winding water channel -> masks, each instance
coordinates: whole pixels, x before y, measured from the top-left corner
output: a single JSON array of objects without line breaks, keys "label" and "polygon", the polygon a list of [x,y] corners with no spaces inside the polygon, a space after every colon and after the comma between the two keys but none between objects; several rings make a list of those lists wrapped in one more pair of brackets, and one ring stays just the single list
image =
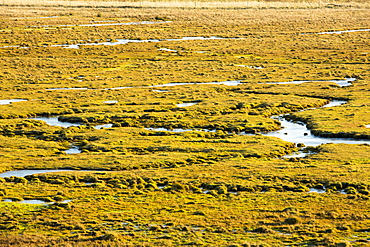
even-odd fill
[{"label": "winding water channel", "polygon": [[[314,136],[304,123],[298,122],[292,122],[285,119],[284,117],[290,114],[282,114],[284,115],[275,116],[271,118],[276,119],[281,122],[282,129],[280,130],[262,134],[268,136],[277,137],[285,141],[296,143],[301,143],[307,146],[318,146],[322,144],[332,143],[359,144],[366,144],[364,143],[370,144],[370,140],[365,140],[349,138],[330,138],[324,137]],[[332,107],[336,107],[341,105],[347,103],[347,101],[339,100],[334,100],[321,108]]]},{"label": "winding water channel", "polygon": [[6,99],[4,100],[0,100],[0,105],[6,105],[16,102],[28,101],[24,99]]},{"label": "winding water channel", "polygon": [[54,170],[48,169],[50,170],[22,170],[10,171],[2,173],[0,175],[1,178],[16,176],[17,177],[24,177],[30,175],[40,174],[43,173],[60,172],[67,172],[74,171],[76,170],[66,169]]},{"label": "winding water channel", "polygon": [[335,31],[331,31],[316,33],[319,34],[341,34],[346,33],[361,32],[370,31],[370,29],[358,29],[356,30],[351,30]]},{"label": "winding water channel", "polygon": [[236,39],[243,39],[241,38],[228,38],[212,36],[210,37],[205,37],[199,36],[201,37],[184,37],[176,39],[156,39],[138,40],[122,39],[118,39],[114,41],[98,42],[83,43],[73,44],[63,44],[51,45],[51,47],[61,47],[69,49],[80,49],[81,46],[87,46],[85,45],[95,46],[99,45],[100,46],[110,46],[121,45],[131,43],[145,43],[152,42],[156,43],[166,41],[180,41],[201,40],[218,40],[229,39],[227,40]]},{"label": "winding water channel", "polygon": [[[296,143],[301,143],[307,146],[317,146],[322,144],[331,143],[360,144],[370,144],[370,140],[364,140],[348,138],[329,138],[314,136],[304,123],[292,122],[285,119],[288,114],[284,114],[271,117],[281,122],[282,129],[267,133],[260,133],[266,136],[278,137],[285,141]],[[73,171],[71,170],[22,170],[20,171],[11,171],[0,174],[0,177],[7,177],[14,176],[23,177],[29,175],[50,172]],[[160,85],[148,86],[153,88],[162,87],[177,86],[201,84],[212,84],[219,85],[236,86],[243,82],[240,81],[226,81],[222,82],[198,83],[171,83]],[[48,124],[54,126],[58,126],[66,128],[73,126],[79,126],[83,123],[71,123],[59,121],[57,117],[51,117],[49,118],[41,117],[31,119],[44,121]],[[170,130],[165,128],[146,128],[147,130],[156,131],[171,131],[175,132],[194,131],[202,131],[213,132],[217,130],[197,129],[199,130],[189,129],[174,129]],[[340,80],[318,81],[321,82],[333,82],[342,87],[350,86],[355,79],[349,78],[350,79]],[[348,102],[347,101],[341,100],[332,100],[331,102],[323,106],[323,108],[328,107],[338,107]],[[73,146],[64,152],[68,154],[74,154],[81,153],[77,146]],[[273,84],[295,84],[300,83],[311,82],[313,81],[292,81],[290,82],[277,82]],[[186,103],[177,104],[178,107],[191,107],[199,102],[190,102]],[[94,129],[111,128],[113,124],[104,124],[102,125],[96,125]],[[293,157],[305,157],[307,154],[300,152]],[[73,88],[57,88],[48,90],[68,90]],[[114,101],[106,101],[103,103],[117,103]],[[18,101],[7,100],[9,103]],[[165,90],[156,90],[159,91],[167,91]],[[315,110],[313,109],[305,109],[308,110]]]}]

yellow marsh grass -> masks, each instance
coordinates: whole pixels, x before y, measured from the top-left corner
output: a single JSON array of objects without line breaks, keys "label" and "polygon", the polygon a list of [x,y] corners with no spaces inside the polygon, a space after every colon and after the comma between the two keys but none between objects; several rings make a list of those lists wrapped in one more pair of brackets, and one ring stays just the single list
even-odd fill
[{"label": "yellow marsh grass", "polygon": [[327,6],[332,7],[369,7],[370,4],[365,1],[332,1],[310,0],[300,1],[294,0],[288,1],[284,0],[276,1],[241,1],[243,0],[209,1],[205,0],[195,1],[179,0],[181,1],[161,1],[163,0],[145,1],[136,0],[128,1],[101,1],[97,0],[93,1],[54,1],[40,0],[36,1],[26,0],[3,0],[1,4],[6,5],[49,6],[94,7],[133,7],[168,8],[318,8]]},{"label": "yellow marsh grass", "polygon": [[[101,130],[76,127],[64,130],[21,119],[1,119],[0,124],[7,125],[7,135],[14,133],[16,137],[0,136],[0,158],[1,170],[47,168],[83,168],[113,170],[100,172],[57,174],[47,176],[48,182],[34,180],[27,183],[23,180],[0,182],[0,199],[74,199],[67,208],[40,206],[40,210],[15,203],[0,202],[0,240],[0,246],[104,246],[172,246],[190,245],[231,246],[269,245],[274,246],[299,245],[326,246],[347,246],[347,240],[356,247],[368,239],[369,217],[369,145],[323,145],[319,154],[303,159],[285,160],[273,159],[266,155],[261,158],[237,156],[240,151],[276,154],[284,148],[284,142],[257,136],[215,136],[211,133],[184,133],[159,136],[143,129],[126,127]],[[323,109],[314,111],[327,113],[346,122],[353,120],[346,114],[365,115],[368,111],[368,56],[369,32],[359,32],[333,36],[300,33],[367,28],[369,24],[368,10],[351,8],[291,9],[228,9],[132,8],[46,7],[35,6],[2,7],[2,44],[7,45],[40,44],[32,49],[1,49],[1,94],[3,99],[22,98],[30,101],[1,106],[1,114],[59,113],[72,108],[86,108],[85,116],[106,116],[115,113],[152,117],[174,117],[171,112],[144,112],[145,109],[165,109],[172,104],[196,100],[203,101],[187,109],[189,114],[177,120],[191,123],[200,113],[221,122],[242,114],[211,115],[213,108],[225,109],[239,103],[278,103],[277,100],[298,103],[294,97],[313,103],[322,98],[346,98],[350,102],[345,106],[332,108],[332,112]],[[203,35],[232,37],[242,35],[248,38],[247,42],[236,41],[169,43],[157,47],[151,44],[104,47],[86,47],[77,51],[42,46],[74,40],[133,38],[165,38]],[[57,91],[46,94],[44,89],[51,87],[90,87],[101,88],[158,84],[173,81],[203,82],[236,78],[248,81],[239,87],[213,86],[171,88],[169,92],[152,92],[145,89],[88,91],[82,92]],[[200,190],[203,183],[225,184],[242,188],[256,187],[267,190],[240,191],[239,195],[229,194],[211,195],[198,192],[147,189],[140,186],[126,188],[123,183],[138,176],[161,182],[167,181],[175,185],[193,185]],[[107,18],[122,18],[126,21],[169,19],[173,23],[157,26],[84,28],[47,30],[30,26],[88,23],[98,17],[98,13]],[[339,88],[326,82],[319,82],[296,85],[265,85],[258,82],[312,79],[323,80],[343,77],[358,77],[350,88]],[[60,151],[72,145],[65,140],[76,140],[90,152],[66,156]],[[307,189],[335,183],[336,189],[329,193],[307,193]],[[100,181],[94,185],[86,184],[77,177],[90,175]],[[36,131],[44,133],[45,141],[22,136]],[[236,66],[241,64],[266,67],[259,72]],[[353,194],[340,194],[339,189],[350,183]],[[156,49],[164,47],[183,51],[172,55]],[[153,161],[168,165],[165,169],[149,168]],[[104,100],[118,100],[116,105],[104,105]],[[59,18],[31,18],[38,16],[55,16]],[[244,114],[250,124],[253,115]],[[204,50],[212,54],[193,53]],[[85,76],[82,82],[77,80],[80,75]],[[212,152],[196,152],[207,149]],[[314,116],[317,122],[322,120]]]}]

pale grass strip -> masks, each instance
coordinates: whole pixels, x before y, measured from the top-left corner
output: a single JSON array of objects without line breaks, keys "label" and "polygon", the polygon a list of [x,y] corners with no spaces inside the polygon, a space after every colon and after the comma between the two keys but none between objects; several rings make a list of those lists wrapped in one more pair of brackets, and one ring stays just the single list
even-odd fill
[{"label": "pale grass strip", "polygon": [[138,7],[161,8],[165,7],[174,8],[317,8],[334,5],[337,5],[345,7],[370,7],[370,1],[357,2],[353,1],[349,2],[323,1],[305,1],[301,2],[289,1],[270,1],[266,2],[262,1],[237,1],[233,0],[227,1],[173,1],[164,0],[154,1],[146,1],[142,0],[132,1],[95,1],[74,1],[70,0],[62,1],[38,0],[0,0],[0,3],[6,6],[49,6],[82,7]]}]

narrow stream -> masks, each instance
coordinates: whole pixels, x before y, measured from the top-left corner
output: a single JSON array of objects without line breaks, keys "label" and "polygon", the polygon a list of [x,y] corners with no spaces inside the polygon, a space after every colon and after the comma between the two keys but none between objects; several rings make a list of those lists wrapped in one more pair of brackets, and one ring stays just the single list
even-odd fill
[{"label": "narrow stream", "polygon": [[144,129],[152,131],[160,131],[177,132],[190,132],[195,131],[212,132],[216,132],[216,130],[200,129],[188,129],[176,128],[172,129],[162,128],[144,128]]},{"label": "narrow stream", "polygon": [[276,82],[260,83],[263,84],[300,84],[310,82],[331,82],[335,83],[340,87],[346,87],[352,85],[351,81],[352,82],[356,80],[356,78],[347,78],[343,80],[310,80],[296,81],[280,82]]},{"label": "narrow stream", "polygon": [[[67,172],[76,171],[76,170],[69,169],[65,169],[55,170],[49,169],[51,170],[24,170],[10,171],[2,173],[0,175],[1,178],[11,177],[13,176],[20,177],[24,177],[28,175],[40,174],[43,173],[60,172]],[[81,170],[84,171],[88,171],[86,170]],[[80,170],[79,170],[78,171],[82,171]]]},{"label": "narrow stream", "polygon": [[97,125],[93,127],[96,129],[101,129],[108,128],[112,128],[113,124],[103,124],[101,125]]},{"label": "narrow stream", "polygon": [[[220,85],[233,86],[237,86],[243,83],[241,80],[235,80],[233,81],[210,82],[203,82],[205,83],[198,82],[190,83],[186,82],[180,83],[169,83],[157,85],[136,87],[139,88],[148,88],[169,87],[176,86],[199,85]],[[356,80],[355,78],[347,78],[343,80],[322,80],[314,81],[316,80],[298,81],[279,82],[275,82],[261,83],[262,84],[300,84],[310,82],[331,82],[335,83],[340,87],[346,87],[352,85],[351,81],[352,82]],[[98,89],[82,87],[83,88],[51,88],[45,89],[49,91],[60,90],[118,90],[134,88],[132,87],[116,87],[112,88]],[[165,92],[165,90],[157,90],[155,91],[161,92]]]},{"label": "narrow stream", "polygon": [[339,34],[348,33],[357,32],[361,32],[370,31],[370,29],[359,29],[355,30],[351,30],[337,31],[331,31],[316,33],[319,34]]},{"label": "narrow stream", "polygon": [[0,100],[0,105],[6,105],[16,102],[28,101],[24,99],[6,99],[4,100]]},{"label": "narrow stream", "polygon": [[28,119],[35,120],[43,121],[47,124],[51,126],[57,126],[67,128],[73,126],[78,126],[82,125],[81,123],[77,123],[63,122],[58,120],[58,117],[37,117],[35,118],[30,118]]},{"label": "narrow stream", "polygon": [[[359,144],[367,143],[370,144],[370,140],[365,140],[349,138],[330,138],[314,136],[304,123],[297,123],[291,122],[283,118],[289,114],[283,114],[278,116],[272,117],[274,119],[278,119],[281,123],[282,129],[277,131],[267,133],[263,134],[267,136],[272,136],[280,138],[286,141],[297,143],[302,143],[307,146],[317,146],[322,144],[331,143]],[[332,100],[331,102],[321,107],[322,108],[334,107],[342,105],[347,103],[347,101],[341,100]],[[310,109],[306,109],[305,111]]]},{"label": "narrow stream", "polygon": [[[309,129],[307,129],[306,125],[302,123],[294,123],[284,119],[287,114],[271,117],[281,122],[282,129],[277,131],[267,133],[263,133],[263,135],[277,137],[289,142],[297,143],[301,143],[307,146],[316,146],[327,143],[339,143],[354,144],[369,143],[369,140],[362,140],[347,138],[327,138],[314,136]],[[272,82],[267,84],[299,84],[309,82],[333,82],[342,87],[346,87],[352,85],[352,82],[356,80],[355,78],[347,78],[343,80],[336,80],[300,81],[278,82]],[[222,82],[196,83],[167,83],[167,84],[148,86],[153,88],[160,87],[181,86],[188,85],[205,84],[234,86],[238,86],[242,81],[224,81]],[[79,124],[64,123],[57,120],[57,118],[37,118],[51,124],[64,127],[73,126],[78,126]],[[188,131],[202,131],[213,132],[216,130],[203,130],[181,129],[151,128],[146,128],[147,130],[160,131],[185,132]],[[339,106],[346,103],[346,101],[334,100],[322,107],[332,107]],[[186,107],[197,104],[198,102],[177,104],[177,107]],[[111,124],[104,124],[95,126],[96,129],[107,128],[113,127]],[[303,157],[305,154],[299,153],[296,157]],[[103,103],[112,103],[116,101],[107,101]],[[125,89],[129,87],[121,87]],[[111,88],[115,90],[119,88]]]},{"label": "narrow stream", "polygon": [[[59,120],[58,117],[38,117],[34,118],[30,118],[28,119],[35,120],[43,121],[47,124],[51,126],[55,126],[62,127],[66,128],[74,126],[80,126],[84,124],[82,123],[76,123],[64,122]],[[110,128],[114,125],[112,124],[101,124],[103,125],[98,125],[94,126],[95,129]]]},{"label": "narrow stream", "polygon": [[[282,115],[270,117],[277,120],[282,123],[281,124],[282,129],[276,131],[265,133],[259,133],[266,136],[277,137],[287,142],[300,143],[304,144],[306,146],[317,146],[322,144],[331,143],[358,144],[370,144],[370,140],[365,140],[349,138],[330,138],[324,137],[314,136],[304,123],[295,122],[287,121],[284,117],[290,114],[282,114]],[[144,129],[155,131],[183,132],[193,131],[197,131],[216,132],[216,130],[198,129],[184,129],[176,128],[178,129],[156,128],[146,128]],[[342,105],[348,102],[347,101],[339,100],[332,100],[331,102],[321,107],[321,108],[334,107]],[[307,154],[300,152],[293,156],[296,157],[303,157]],[[239,134],[241,134],[254,135],[243,132]],[[308,110],[313,110],[318,108],[305,109]]]},{"label": "narrow stream", "polygon": [[[53,204],[56,202],[47,202],[43,200],[35,199],[26,200],[20,201],[14,201],[11,199],[5,199],[1,201],[4,202],[9,202],[25,204],[38,204],[42,205],[45,204],[43,205],[49,204]],[[59,203],[68,203],[72,201],[73,200],[66,200],[62,201],[57,202]]]},{"label": "narrow stream", "polygon": [[131,43],[142,43],[155,42],[155,43],[167,41],[180,41],[201,40],[208,40],[235,39],[241,39],[239,38],[228,38],[212,36],[213,37],[205,37],[199,36],[201,37],[186,37],[175,39],[154,39],[140,40],[120,39],[115,40],[117,41],[96,42],[87,43],[69,44],[62,44],[52,45],[49,47],[61,47],[69,49],[78,49],[82,46],[91,45],[89,46],[104,45],[110,46],[121,45]]},{"label": "narrow stream", "polygon": [[[169,41],[175,41],[208,40],[227,40],[244,39],[242,38],[233,37],[229,38],[212,36],[213,37],[205,37],[199,36],[201,37],[184,37],[176,39],[154,39],[140,40],[120,39],[103,41],[99,40],[92,42],[90,40],[83,43],[85,41],[81,41],[81,43],[74,44],[58,44],[47,46],[47,45],[43,47],[60,47],[68,49],[79,49],[83,46],[109,46],[122,45],[132,43],[147,43],[151,42],[155,43]],[[18,45],[11,45],[9,46],[4,46],[0,47],[1,48],[14,48],[26,49],[30,48]],[[87,24],[83,26],[98,26],[96,25],[103,26],[114,25],[113,23],[109,24]],[[171,51],[170,49],[166,49],[163,51]],[[122,23],[124,26],[129,24]],[[120,23],[114,24],[119,26]],[[177,50],[172,50],[175,51]]]},{"label": "narrow stream", "polygon": [[[314,136],[304,123],[296,123],[288,121],[284,118],[287,114],[283,114],[278,116],[271,117],[281,122],[282,129],[280,130],[267,133],[260,133],[266,136],[271,136],[280,138],[285,141],[296,143],[301,143],[307,146],[317,146],[322,144],[331,143],[360,144],[370,144],[370,140],[364,140],[348,138],[327,138]],[[0,177],[7,177],[14,176],[23,177],[27,175],[50,172],[71,171],[75,170],[22,170],[20,171],[11,171],[0,174]],[[48,124],[54,126],[58,126],[67,128],[71,126],[80,126],[82,123],[74,123],[62,122],[58,120],[58,117],[51,117],[49,118],[41,117],[31,119],[44,121]],[[149,86],[152,87],[163,87],[184,85],[205,84],[210,84],[234,86],[240,85],[241,81],[226,81],[224,82],[196,83],[171,83],[160,85]],[[202,129],[198,130],[188,129],[177,129],[155,128],[146,128],[147,130],[156,131],[170,131],[175,132],[198,131],[214,132],[217,130],[210,130]],[[332,80],[329,82],[334,82],[342,87],[349,86],[354,79],[350,78],[343,80]],[[344,104],[348,101],[338,100],[334,100],[322,107],[336,107]],[[68,154],[72,154],[81,153],[77,146],[71,146],[73,147],[65,151]],[[112,124],[95,125],[95,129],[111,128]],[[303,157],[308,154],[299,151],[298,153],[288,155],[292,157]],[[199,103],[197,102],[177,104],[178,107],[186,107]],[[293,82],[279,82],[275,84],[297,83],[298,81],[293,81]],[[107,101],[103,103],[116,103],[116,101]],[[310,82],[308,81],[299,81],[298,83]],[[305,109],[309,111],[313,109]],[[370,125],[366,125],[366,127],[370,127]]]},{"label": "narrow stream", "polygon": [[76,146],[72,146],[70,149],[66,150],[65,151],[66,154],[77,154],[81,153],[81,150]]},{"label": "narrow stream", "polygon": [[238,67],[243,67],[253,69],[260,70],[258,69],[263,69],[265,68],[261,66],[257,66],[243,65],[234,65]]},{"label": "narrow stream", "polygon": [[38,28],[42,27],[42,28],[61,27],[92,27],[111,26],[119,26],[138,25],[143,25],[160,24],[171,23],[171,21],[160,21],[154,22],[150,21],[134,22],[119,22],[112,20],[107,20],[105,21],[95,21],[95,23],[86,24],[72,25],[49,25],[35,26],[31,26],[31,28]]},{"label": "narrow stream", "polygon": [[286,120],[282,117],[284,116],[275,117],[273,118],[280,121],[283,129],[276,131],[263,134],[263,135],[268,136],[277,137],[285,141],[296,143],[302,143],[306,146],[317,146],[323,144],[332,143],[357,144],[366,144],[364,143],[370,144],[370,140],[366,140],[347,138],[330,138],[314,136],[309,129],[307,129],[306,125],[302,123],[294,123]]},{"label": "narrow stream", "polygon": [[[136,87],[139,88],[148,88],[167,87],[179,86],[196,85],[220,85],[233,86],[237,86],[243,82],[239,81],[223,81],[221,82],[209,82],[203,83],[199,82],[189,83],[186,82],[182,83],[169,83],[158,85],[146,86]],[[118,87],[101,89],[97,89],[82,87],[84,88],[53,88],[45,89],[49,91],[62,90],[118,90],[134,88],[132,87]],[[155,90],[158,92],[165,92],[168,90]]]},{"label": "narrow stream", "polygon": [[200,102],[187,102],[189,103],[184,103],[176,104],[177,107],[187,107],[195,105],[199,103]]}]

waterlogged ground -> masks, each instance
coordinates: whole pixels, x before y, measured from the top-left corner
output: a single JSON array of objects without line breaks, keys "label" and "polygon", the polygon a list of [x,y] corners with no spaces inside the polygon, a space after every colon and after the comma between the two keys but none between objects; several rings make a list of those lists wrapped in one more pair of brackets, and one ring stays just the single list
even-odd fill
[{"label": "waterlogged ground", "polygon": [[41,8],[8,6],[0,17],[0,173],[0,246],[114,246],[119,243],[129,246],[298,246],[367,246],[370,242],[370,141],[369,26],[368,9],[323,5],[313,9],[211,9],[141,8],[137,9],[113,8]]}]

